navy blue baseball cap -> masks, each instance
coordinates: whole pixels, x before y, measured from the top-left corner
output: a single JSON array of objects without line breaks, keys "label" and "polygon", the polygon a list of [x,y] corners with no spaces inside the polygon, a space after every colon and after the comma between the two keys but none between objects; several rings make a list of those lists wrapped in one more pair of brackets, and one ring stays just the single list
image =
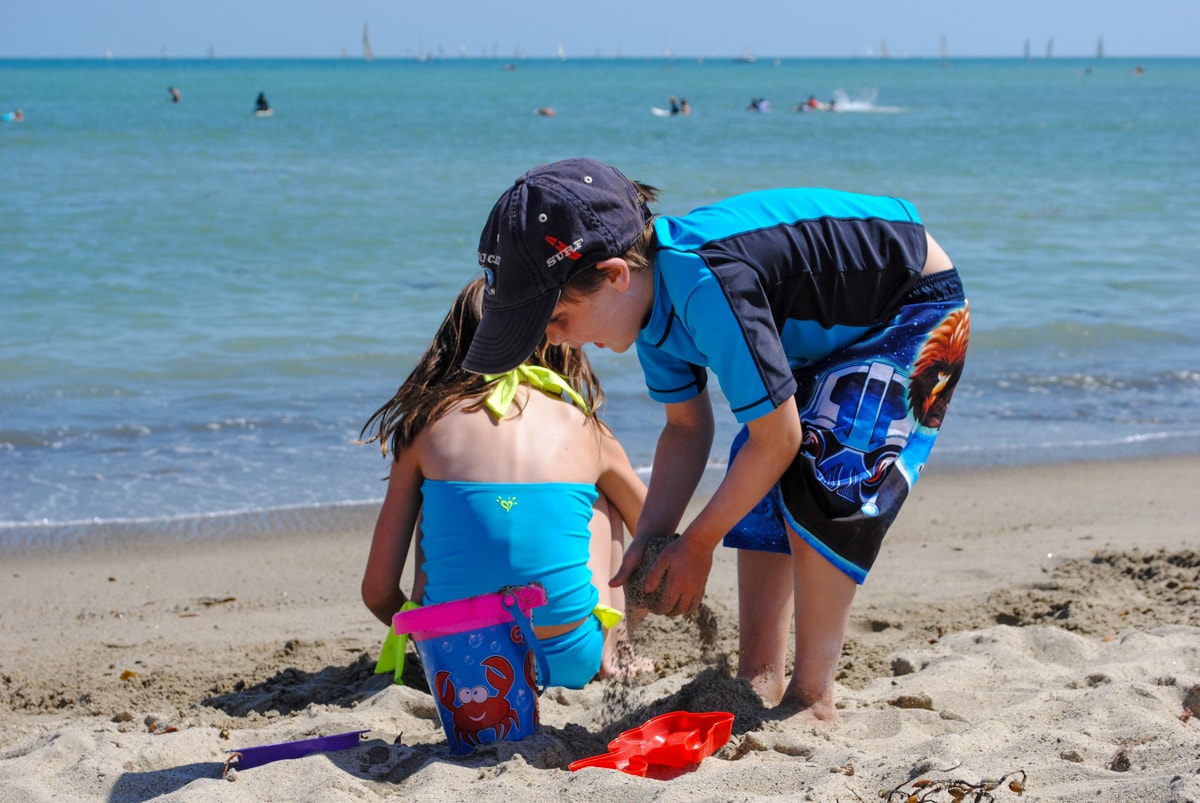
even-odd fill
[{"label": "navy blue baseball cap", "polygon": [[506,372],[524,362],[540,344],[564,285],[576,274],[609,258],[621,256],[638,240],[652,216],[632,182],[616,168],[591,159],[574,158],[535,167],[519,177],[494,205],[480,238],[478,260],[488,280],[483,299],[483,315],[463,365],[468,371],[493,374]]}]

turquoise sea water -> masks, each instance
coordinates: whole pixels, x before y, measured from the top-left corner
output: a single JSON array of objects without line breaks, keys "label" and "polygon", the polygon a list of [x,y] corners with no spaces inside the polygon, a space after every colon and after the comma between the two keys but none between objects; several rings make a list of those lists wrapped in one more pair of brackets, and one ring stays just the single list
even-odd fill
[{"label": "turquoise sea water", "polygon": [[[802,60],[755,63],[599,59],[521,62],[507,71],[501,61],[0,61],[0,113],[21,106],[27,121],[0,127],[0,546],[84,538],[122,521],[186,530],[229,513],[314,516],[335,505],[381,499],[386,465],[375,448],[353,444],[362,423],[406,375],[458,288],[474,275],[477,233],[496,195],[527,167],[570,155],[597,156],[664,190],[659,212],[680,213],[726,195],[770,186],[826,186],[909,198],[960,268],[972,303],[973,337],[967,370],[930,465],[946,468],[1200,451],[1200,148],[1200,60],[1149,60],[1141,76],[1127,60]],[[610,398],[606,414],[638,466],[649,466],[662,411],[646,398],[634,354],[592,353]],[[810,95],[839,99],[839,113],[795,113],[791,108]],[[690,117],[653,116],[672,94],[688,98]],[[733,424],[724,417],[712,460],[718,476]],[[270,119],[251,114],[259,90],[276,108]],[[752,96],[772,101],[769,115],[746,111]],[[180,87],[182,103],[168,103],[170,85]]]}]

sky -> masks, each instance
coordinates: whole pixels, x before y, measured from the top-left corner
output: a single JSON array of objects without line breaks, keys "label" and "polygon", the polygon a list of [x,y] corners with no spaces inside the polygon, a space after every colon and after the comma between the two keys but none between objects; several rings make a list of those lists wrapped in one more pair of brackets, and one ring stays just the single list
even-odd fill
[{"label": "sky", "polygon": [[314,58],[361,57],[363,25],[369,24],[372,47],[377,58],[445,57],[556,57],[560,42],[565,57],[663,56],[711,58],[752,54],[759,57],[873,57],[940,57],[943,43],[947,57],[1021,57],[1027,41],[1032,55],[1043,58],[1050,46],[1055,57],[1094,57],[1101,38],[1105,55],[1113,57],[1200,56],[1200,0],[715,0],[297,0],[0,0],[0,58],[162,58],[245,57]]}]

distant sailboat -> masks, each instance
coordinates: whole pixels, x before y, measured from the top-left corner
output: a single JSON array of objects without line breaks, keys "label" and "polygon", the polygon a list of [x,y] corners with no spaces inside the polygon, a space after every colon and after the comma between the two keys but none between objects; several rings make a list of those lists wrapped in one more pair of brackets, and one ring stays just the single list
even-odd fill
[{"label": "distant sailboat", "polygon": [[734,60],[738,63],[754,63],[758,60],[749,49],[746,49]]},{"label": "distant sailboat", "polygon": [[433,55],[425,50],[423,44],[423,34],[419,34],[418,41],[418,51],[415,57],[415,60],[420,63],[429,63],[433,61]]},{"label": "distant sailboat", "polygon": [[1099,39],[1097,44],[1096,55],[1098,59],[1104,59],[1104,44],[1102,35]]},{"label": "distant sailboat", "polygon": [[1046,59],[1048,60],[1052,59],[1053,55],[1053,46],[1054,40],[1052,36],[1047,42],[1046,51]]},{"label": "distant sailboat", "polygon": [[880,47],[880,59],[888,59],[889,55],[886,43],[886,40],[882,40]]},{"label": "distant sailboat", "polygon": [[364,23],[362,38],[363,55],[365,62],[373,62],[375,59],[375,55],[371,46],[368,23]]},{"label": "distant sailboat", "polygon": [[1031,56],[1031,48],[1030,41],[1027,37],[1024,42],[1024,56],[1025,60],[1030,60]]},{"label": "distant sailboat", "polygon": [[948,60],[948,56],[947,39],[945,35],[942,35],[940,39],[939,51],[942,63],[945,64]]},{"label": "distant sailboat", "polygon": [[557,53],[559,60],[565,61],[567,57],[566,57],[565,49],[562,42],[560,38],[557,43]]}]

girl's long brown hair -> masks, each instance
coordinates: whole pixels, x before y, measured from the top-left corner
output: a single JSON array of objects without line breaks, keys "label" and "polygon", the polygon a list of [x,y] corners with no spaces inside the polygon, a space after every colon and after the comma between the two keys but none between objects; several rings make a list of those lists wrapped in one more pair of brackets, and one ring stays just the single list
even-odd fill
[{"label": "girl's long brown hair", "polygon": [[[462,365],[482,315],[482,301],[485,280],[481,276],[466,285],[456,298],[428,348],[393,397],[369,418],[360,432],[360,440],[370,431],[375,432],[362,443],[380,442],[385,457],[390,446],[393,456],[411,444],[418,434],[464,400],[471,400],[465,409],[473,411],[481,408],[491,386],[481,375],[464,370]],[[547,367],[563,376],[586,400],[590,417],[603,401],[603,393],[584,352],[580,349],[552,345],[544,339],[526,363]]]}]

